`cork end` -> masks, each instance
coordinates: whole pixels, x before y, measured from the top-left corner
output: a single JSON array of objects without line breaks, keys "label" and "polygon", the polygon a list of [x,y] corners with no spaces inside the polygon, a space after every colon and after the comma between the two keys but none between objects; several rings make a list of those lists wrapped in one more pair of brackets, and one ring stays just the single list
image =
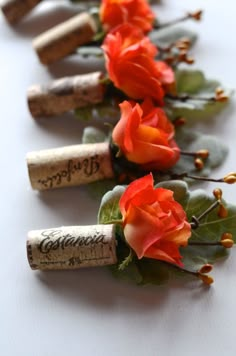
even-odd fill
[{"label": "cork end", "polygon": [[39,269],[37,265],[33,262],[33,258],[32,247],[30,243],[30,240],[31,232],[29,232],[28,235],[26,243],[26,246],[27,258],[30,268],[33,270],[35,270]]}]

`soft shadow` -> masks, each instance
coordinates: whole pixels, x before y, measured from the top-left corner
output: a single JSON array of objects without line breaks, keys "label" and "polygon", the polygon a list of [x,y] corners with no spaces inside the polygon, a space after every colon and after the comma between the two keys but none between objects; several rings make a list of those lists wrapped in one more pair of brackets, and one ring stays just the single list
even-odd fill
[{"label": "soft shadow", "polygon": [[63,145],[80,144],[81,140],[84,129],[89,126],[95,126],[105,132],[107,132],[108,128],[106,124],[100,119],[95,117],[90,120],[85,120],[77,118],[74,112],[70,112],[60,116],[56,116],[51,118],[44,118],[35,120],[36,125],[37,125],[39,130],[43,131],[50,135],[55,136],[55,135],[59,137],[64,141]]},{"label": "soft shadow", "polygon": [[71,76],[75,75],[88,73],[96,71],[103,71],[105,70],[104,65],[104,60],[99,58],[87,57],[89,58],[83,58],[79,55],[78,54],[74,54],[74,55],[69,56],[64,59],[57,62],[49,66],[48,65],[48,70],[51,75],[55,78],[60,78],[66,76]]},{"label": "soft shadow", "polygon": [[88,192],[86,186],[81,186],[79,187],[74,187],[60,188],[52,190],[44,191],[38,193],[38,196],[41,202],[56,216],[61,225],[89,225],[97,223],[97,214],[100,205],[100,201],[94,200],[88,196]]},{"label": "soft shadow", "polygon": [[81,138],[84,128],[88,126],[88,122],[77,119],[73,111],[59,116],[46,118],[42,118],[35,120],[36,125],[37,125],[39,130],[44,131],[53,136],[57,136],[61,138],[65,141],[65,144],[72,144],[78,144],[81,142]]},{"label": "soft shadow", "polygon": [[160,307],[168,300],[169,288],[162,288],[158,291],[156,288],[148,287],[140,287],[123,282],[118,281],[113,278],[105,268],[91,268],[86,270],[74,271],[46,272],[39,272],[36,276],[46,289],[48,288],[55,293],[57,297],[68,303],[72,303],[76,305],[82,302],[90,307],[105,309],[112,309],[117,304],[123,304],[125,308],[134,310],[135,312],[141,306],[142,306],[141,310],[147,312]]},{"label": "soft shadow", "polygon": [[163,286],[138,286],[125,282],[114,279],[110,273],[106,268],[90,268],[74,271],[40,272],[36,273],[36,276],[43,286],[51,291],[64,302],[71,303],[76,305],[82,302],[90,307],[106,309],[113,309],[116,305],[121,304],[124,309],[135,312],[139,311],[144,313],[151,312],[155,309],[159,308],[163,308],[168,301],[171,293],[178,289],[185,289],[188,297],[197,298],[206,297],[205,293],[211,293],[211,288],[203,286],[201,282],[197,281],[175,280]]},{"label": "soft shadow", "polygon": [[55,6],[44,6],[49,4],[47,4],[42,3],[37,6],[30,14],[23,18],[21,22],[12,28],[19,34],[23,36],[32,37],[36,36],[49,29],[68,19],[74,15],[78,13],[78,8],[74,7],[70,7],[59,3],[55,4],[51,4]]},{"label": "soft shadow", "polygon": [[[229,102],[225,108],[218,114],[213,117],[212,120],[206,120],[206,125],[204,126],[204,130],[205,128],[208,130],[209,134],[213,132],[218,132],[220,133],[220,137],[227,137],[228,129],[229,131],[228,122],[230,125],[230,120],[233,115],[234,115],[236,108],[236,103],[234,98],[231,98]],[[222,122],[224,122],[224,125],[222,125]]]}]

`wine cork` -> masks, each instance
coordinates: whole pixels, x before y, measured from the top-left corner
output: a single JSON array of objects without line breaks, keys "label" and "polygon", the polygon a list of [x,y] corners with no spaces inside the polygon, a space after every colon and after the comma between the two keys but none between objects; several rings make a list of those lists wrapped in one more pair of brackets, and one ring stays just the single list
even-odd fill
[{"label": "wine cork", "polygon": [[111,153],[109,145],[106,141],[106,143],[88,144],[84,144],[64,147],[53,149],[39,151],[28,153],[27,160],[28,170],[32,188],[38,190],[44,190],[64,187],[75,186],[109,178],[113,178],[114,174],[112,166]]},{"label": "wine cork", "polygon": [[0,6],[4,15],[8,21],[9,23],[13,24],[18,22],[27,14],[38,4],[43,0],[3,0]]},{"label": "wine cork", "polygon": [[75,52],[76,48],[82,45],[92,41],[93,37],[97,32],[97,26],[94,18],[88,13],[83,12],[79,14],[60,24],[52,28],[38,36],[33,40],[33,46],[38,56],[41,63],[47,65],[51,64],[68,55]]},{"label": "wine cork", "polygon": [[104,98],[105,88],[101,80],[104,75],[100,72],[94,72],[92,73],[63,78],[54,81],[47,85],[33,85],[28,90],[27,97],[29,109],[34,118],[47,117],[59,115],[77,108],[83,107],[102,102]]},{"label": "wine cork", "polygon": [[30,266],[33,270],[48,270],[71,269],[75,269],[83,267],[94,267],[98,266],[111,265],[117,263],[116,249],[115,224],[110,225],[77,226],[63,227],[52,229],[30,231],[28,234],[27,245],[27,255]]}]

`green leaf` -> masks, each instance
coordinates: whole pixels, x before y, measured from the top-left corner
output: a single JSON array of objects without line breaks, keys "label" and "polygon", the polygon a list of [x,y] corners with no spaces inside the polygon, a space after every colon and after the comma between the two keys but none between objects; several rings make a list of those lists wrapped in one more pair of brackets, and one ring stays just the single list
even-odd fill
[{"label": "green leaf", "polygon": [[113,189],[116,184],[115,180],[111,179],[106,179],[99,181],[90,183],[86,185],[86,190],[87,188],[88,193],[93,199],[97,201],[101,201],[101,200],[107,191]]},{"label": "green leaf", "polygon": [[194,32],[189,30],[182,27],[172,26],[161,29],[155,30],[153,30],[149,35],[149,36],[152,42],[158,47],[158,46],[163,47],[167,47],[179,40],[183,38],[187,38],[191,41],[190,42],[192,46],[196,41],[198,36]]},{"label": "green leaf", "polygon": [[107,99],[107,100],[101,103],[88,106],[89,107],[79,108],[75,109],[75,114],[79,120],[87,121],[90,120],[94,118],[101,119],[104,123],[106,119],[110,122],[115,122],[115,123],[119,120],[120,116],[120,111],[118,106],[113,103],[111,99]]},{"label": "green leaf", "polygon": [[175,74],[176,80],[177,90],[178,94],[186,93],[191,94],[196,94],[205,86],[206,80],[204,75],[202,71],[197,70],[191,71],[193,70],[177,70]]},{"label": "green leaf", "polygon": [[[192,99],[184,102],[182,101],[172,100],[166,99],[167,112],[173,119],[177,117],[184,117],[188,119],[189,122],[194,121],[211,118],[217,114],[227,106],[228,102],[210,102]],[[176,76],[177,92],[179,95],[183,94],[187,94],[206,98],[210,98],[215,96],[215,89],[221,86],[219,82],[214,80],[210,80],[206,79],[202,71],[196,70],[176,70]],[[230,95],[232,94],[229,91],[225,94]]]},{"label": "green leaf", "polygon": [[77,54],[84,58],[86,58],[91,57],[104,59],[104,55],[103,51],[100,47],[90,46],[81,46],[83,47],[79,47],[76,52],[77,52]]},{"label": "green leaf", "polygon": [[169,280],[170,276],[170,271],[169,266],[164,263],[156,260],[145,258],[142,259],[137,261],[136,266],[137,264],[138,268],[140,274],[142,278],[140,282],[140,284],[144,284],[142,285],[148,284],[161,285],[165,283]]},{"label": "green leaf", "polygon": [[85,107],[75,109],[74,112],[77,118],[84,121],[88,121],[92,119],[94,115],[93,106],[93,105]]},{"label": "green leaf", "polygon": [[[191,241],[211,241],[215,242],[219,241],[222,234],[226,232],[232,233],[235,243],[236,241],[236,206],[225,203],[224,204],[228,211],[228,216],[225,218],[219,218],[217,214],[217,209],[210,213],[201,223],[199,228],[192,231]],[[228,256],[228,250],[220,246],[209,247],[201,246],[189,246],[186,248],[181,250],[183,257],[183,262],[187,268],[194,268],[196,269],[205,263],[214,263],[218,258]],[[204,190],[197,190],[192,192],[186,210],[189,221],[193,215],[198,216],[210,206],[215,200],[213,197],[209,197]]]},{"label": "green leaf", "polygon": [[117,105],[113,105],[113,103],[108,101],[107,102],[105,101],[106,102],[96,105],[95,109],[96,113],[96,116],[104,121],[104,119],[108,119],[110,123],[112,121],[116,122],[119,120],[120,116],[120,110],[118,106]]},{"label": "green leaf", "polygon": [[89,143],[94,143],[105,142],[107,139],[107,135],[101,130],[95,127],[91,126],[87,126],[84,130],[83,132],[82,139],[82,143],[86,144]]},{"label": "green leaf", "polygon": [[205,161],[203,170],[199,171],[195,169],[194,165],[194,161],[193,157],[184,156],[182,155],[178,163],[174,166],[172,170],[177,173],[187,172],[190,174],[198,175],[202,175],[206,176],[209,175],[212,169],[217,167],[223,163],[227,155],[228,150],[224,143],[215,136],[206,135],[196,131],[180,128],[176,132],[176,141],[180,148],[184,151],[191,152],[195,152],[201,149],[205,149],[209,151],[209,157]]},{"label": "green leaf", "polygon": [[[113,274],[118,278],[130,281],[134,281],[138,284],[162,284],[167,282],[171,278],[190,276],[176,266],[157,260],[144,258],[140,260],[134,257],[124,270],[119,270],[118,267],[127,257],[130,251],[124,239],[122,228],[120,226],[117,230],[117,249],[118,261],[117,265],[112,267]],[[198,229],[192,231],[192,235],[189,241],[202,241],[215,242],[220,241],[221,235],[226,232],[232,233],[236,243],[236,206],[223,202],[228,211],[228,216],[225,218],[219,218],[217,214],[217,208],[200,221],[200,225]],[[215,202],[215,198],[202,190],[189,191],[186,183],[181,181],[169,181],[157,184],[156,187],[161,187],[172,190],[175,198],[183,207],[186,212],[189,222],[191,222],[192,216],[199,216]],[[189,245],[181,250],[181,254],[183,257],[184,268],[193,271],[198,271],[205,263],[209,263],[213,264],[217,259],[227,256],[228,250],[221,246],[193,246]],[[99,214],[99,223],[109,222],[121,217],[118,206],[119,200],[124,191],[124,187],[118,186],[106,195],[102,202]]]},{"label": "green leaf", "polygon": [[114,221],[119,220],[122,218],[121,213],[119,207],[119,201],[121,196],[124,192],[126,187],[122,186],[116,186],[113,190],[109,191],[103,196],[99,210],[98,215],[98,223],[101,224],[108,224],[113,222]]}]

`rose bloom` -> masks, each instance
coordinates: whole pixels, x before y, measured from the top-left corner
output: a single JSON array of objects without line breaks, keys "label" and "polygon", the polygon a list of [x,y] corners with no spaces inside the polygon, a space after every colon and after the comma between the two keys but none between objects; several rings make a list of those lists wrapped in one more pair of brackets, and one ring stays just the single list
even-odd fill
[{"label": "rose bloom", "polygon": [[146,96],[151,98],[161,105],[163,105],[163,99],[165,92],[174,87],[175,79],[173,70],[165,63],[160,61],[156,62],[154,59],[157,53],[157,49],[154,44],[152,44],[149,38],[143,35],[143,33],[137,28],[128,24],[125,24],[118,27],[107,35],[102,46],[105,56],[106,68],[110,78],[114,85],[132,99],[144,99]]},{"label": "rose bloom", "polygon": [[119,25],[125,23],[129,23],[141,29],[145,33],[151,31],[155,16],[149,5],[146,0],[102,0],[100,8],[100,18],[104,28],[107,32]]},{"label": "rose bloom", "polygon": [[121,113],[121,117],[114,129],[112,135],[112,139],[119,147],[121,151],[129,161],[142,165],[144,169],[155,170],[166,170],[173,166],[178,160],[180,156],[180,150],[174,139],[175,132],[174,127],[167,117],[165,113],[161,108],[155,107],[150,99],[146,99],[141,105],[129,101],[125,101],[120,104]]},{"label": "rose bloom", "polygon": [[174,200],[172,191],[162,188],[153,188],[153,176],[150,174],[135,181],[130,184],[120,199],[119,205],[123,218],[124,233],[125,239],[128,244],[134,251],[139,259],[145,257],[165,261],[172,264],[183,266],[179,249],[180,246],[186,246],[191,233],[191,227],[186,219],[186,215],[181,205]]}]

